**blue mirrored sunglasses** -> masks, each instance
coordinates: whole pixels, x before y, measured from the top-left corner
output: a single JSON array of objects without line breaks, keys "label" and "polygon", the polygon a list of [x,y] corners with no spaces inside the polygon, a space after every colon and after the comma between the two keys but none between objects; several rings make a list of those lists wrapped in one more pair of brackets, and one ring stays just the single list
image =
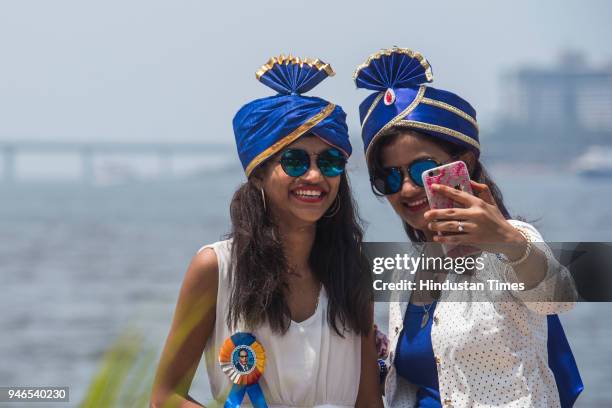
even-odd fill
[{"label": "blue mirrored sunglasses", "polygon": [[416,186],[423,187],[422,174],[427,171],[439,166],[441,164],[430,158],[418,159],[403,167],[391,167],[383,169],[379,174],[375,174],[370,178],[372,188],[375,194],[380,196],[394,194],[401,190],[405,176],[402,170],[406,168],[406,173],[410,179]]},{"label": "blue mirrored sunglasses", "polygon": [[[282,153],[279,161],[286,174],[292,177],[299,177],[305,174],[310,167],[311,161],[309,153],[302,149],[287,149]],[[322,174],[326,177],[334,177],[338,176],[344,172],[347,159],[339,149],[335,148],[331,148],[315,155],[317,166]]]}]

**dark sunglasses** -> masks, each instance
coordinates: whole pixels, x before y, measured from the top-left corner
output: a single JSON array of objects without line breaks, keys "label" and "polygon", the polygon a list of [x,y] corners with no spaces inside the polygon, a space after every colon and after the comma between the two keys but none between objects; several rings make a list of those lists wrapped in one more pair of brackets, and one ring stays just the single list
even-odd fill
[{"label": "dark sunglasses", "polygon": [[404,177],[402,169],[406,168],[406,173],[414,184],[423,188],[422,173],[442,165],[430,158],[416,160],[404,167],[392,167],[386,168],[370,177],[372,189],[376,195],[381,196],[394,194],[400,191],[403,185]]},{"label": "dark sunglasses", "polygon": [[[310,167],[311,162],[310,155],[307,151],[300,149],[287,149],[282,153],[279,161],[286,174],[292,177],[298,177],[304,175]],[[334,177],[338,176],[344,172],[347,160],[341,151],[335,148],[330,148],[316,155],[316,163],[321,173],[326,177]]]}]

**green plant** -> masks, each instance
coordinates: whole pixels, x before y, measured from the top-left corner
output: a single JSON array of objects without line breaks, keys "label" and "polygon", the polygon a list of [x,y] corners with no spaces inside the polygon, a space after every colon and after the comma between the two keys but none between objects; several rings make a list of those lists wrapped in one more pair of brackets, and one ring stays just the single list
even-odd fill
[{"label": "green plant", "polygon": [[142,335],[132,330],[128,330],[122,334],[118,338],[107,351],[100,362],[100,367],[91,382],[84,398],[78,407],[85,408],[111,407],[134,408],[147,407],[153,378],[154,366],[156,359],[157,351],[146,346]]}]

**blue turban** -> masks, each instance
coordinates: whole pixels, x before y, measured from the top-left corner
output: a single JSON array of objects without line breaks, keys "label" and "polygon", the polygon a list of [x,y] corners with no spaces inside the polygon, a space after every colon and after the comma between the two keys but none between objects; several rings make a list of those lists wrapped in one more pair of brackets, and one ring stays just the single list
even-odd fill
[{"label": "blue turban", "polygon": [[234,117],[233,126],[238,153],[247,177],[262,163],[305,134],[313,134],[328,144],[339,149],[348,157],[352,150],[349,140],[345,113],[341,107],[317,97],[304,96],[300,95],[310,90],[328,76],[333,76],[334,72],[330,65],[317,60],[281,56],[270,59],[255,75],[258,80],[276,91],[277,95],[255,100],[243,106]]},{"label": "blue turban", "polygon": [[365,99],[360,105],[360,117],[365,154],[368,160],[371,146],[392,127],[405,127],[471,149],[478,157],[480,153],[479,132],[476,120],[476,112],[470,104],[456,94],[424,85],[424,83],[433,81],[432,67],[420,53],[408,49],[394,47],[380,51],[370,56],[355,72],[353,77],[358,88],[363,88],[376,91]]}]

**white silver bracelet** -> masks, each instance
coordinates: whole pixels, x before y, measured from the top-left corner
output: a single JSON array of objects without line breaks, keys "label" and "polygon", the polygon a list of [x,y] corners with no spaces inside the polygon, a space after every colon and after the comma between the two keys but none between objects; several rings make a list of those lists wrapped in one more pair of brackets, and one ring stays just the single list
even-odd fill
[{"label": "white silver bracelet", "polygon": [[524,254],[518,259],[513,261],[508,260],[506,256],[500,256],[499,259],[506,264],[510,266],[515,266],[520,264],[524,262],[529,256],[531,252],[532,247],[531,240],[530,236],[522,229],[518,227],[514,227],[526,240],[527,243]]}]

